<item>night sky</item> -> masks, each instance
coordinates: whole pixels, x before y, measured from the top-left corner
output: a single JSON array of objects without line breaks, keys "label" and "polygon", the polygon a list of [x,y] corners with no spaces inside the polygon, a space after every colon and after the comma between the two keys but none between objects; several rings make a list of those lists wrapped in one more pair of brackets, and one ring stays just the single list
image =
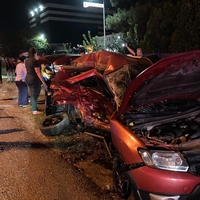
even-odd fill
[{"label": "night sky", "polygon": [[[0,19],[0,32],[13,33],[26,27],[28,27],[28,17],[29,11],[33,5],[38,5],[41,3],[53,2],[56,3],[62,3],[68,5],[77,5],[81,6],[83,3],[83,1],[94,2],[99,2],[99,3],[103,0],[53,0],[26,0],[16,0],[12,1],[6,0],[1,0]],[[109,3],[109,0],[105,0],[105,4]]]},{"label": "night sky", "polygon": [[0,32],[14,32],[17,30],[19,30],[28,26],[28,15],[27,4],[28,0],[11,1],[7,0],[1,0],[0,20]]}]

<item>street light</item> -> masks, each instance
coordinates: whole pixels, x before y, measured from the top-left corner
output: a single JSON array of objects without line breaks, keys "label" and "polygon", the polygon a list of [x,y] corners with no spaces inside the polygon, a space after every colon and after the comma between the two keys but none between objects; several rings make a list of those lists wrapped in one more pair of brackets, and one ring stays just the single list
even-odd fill
[{"label": "street light", "polygon": [[105,49],[106,45],[106,36],[105,21],[105,7],[104,0],[103,0],[102,4],[96,3],[87,2],[83,2],[83,7],[87,8],[88,7],[92,7],[103,8],[103,44]]},{"label": "street light", "polygon": [[35,8],[35,9],[30,11],[30,16],[33,17],[40,12],[43,11],[44,8],[43,5],[39,5],[39,6]]},{"label": "street light", "polygon": [[45,40],[45,35],[44,34],[40,34],[39,37],[39,39],[44,40]]}]

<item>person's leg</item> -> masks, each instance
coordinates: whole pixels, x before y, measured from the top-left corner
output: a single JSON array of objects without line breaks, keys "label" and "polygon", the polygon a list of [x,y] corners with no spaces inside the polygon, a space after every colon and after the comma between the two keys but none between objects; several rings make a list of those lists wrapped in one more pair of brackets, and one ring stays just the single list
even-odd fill
[{"label": "person's leg", "polygon": [[13,73],[14,73],[12,69],[10,69],[10,81],[13,82]]},{"label": "person's leg", "polygon": [[30,89],[31,95],[31,101],[32,107],[32,111],[37,111],[37,100],[39,96],[41,89],[41,84],[38,80],[38,82],[35,82],[34,85],[32,85]]},{"label": "person's leg", "polygon": [[31,101],[32,111],[36,111],[37,109],[37,100],[35,100],[34,93],[34,87],[33,89],[34,86],[33,85],[29,85],[30,93],[30,97]]},{"label": "person's leg", "polygon": [[20,81],[15,81],[15,83],[18,89],[18,106],[21,105],[20,102],[21,104],[20,100],[21,102],[20,95]]},{"label": "person's leg", "polygon": [[20,100],[21,104],[19,105],[24,105],[22,106],[28,105],[28,87],[26,83],[22,81],[21,80],[20,94],[21,102]]},{"label": "person's leg", "polygon": [[8,69],[7,72],[7,82],[10,82],[10,73]]}]

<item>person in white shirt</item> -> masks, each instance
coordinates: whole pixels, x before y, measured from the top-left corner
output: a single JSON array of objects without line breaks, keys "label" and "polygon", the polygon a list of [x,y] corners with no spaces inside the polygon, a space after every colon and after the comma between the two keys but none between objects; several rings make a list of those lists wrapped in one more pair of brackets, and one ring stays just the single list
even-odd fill
[{"label": "person in white shirt", "polygon": [[17,65],[15,71],[16,76],[15,79],[15,83],[18,89],[18,106],[22,107],[26,107],[29,106],[28,101],[28,87],[25,81],[25,79],[27,72],[24,61],[25,61],[25,57],[23,56],[21,56],[18,60]]}]

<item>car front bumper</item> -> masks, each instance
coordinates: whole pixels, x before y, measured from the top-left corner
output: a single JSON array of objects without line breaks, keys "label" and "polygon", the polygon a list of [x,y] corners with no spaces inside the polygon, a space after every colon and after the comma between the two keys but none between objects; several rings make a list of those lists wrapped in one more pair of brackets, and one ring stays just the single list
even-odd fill
[{"label": "car front bumper", "polygon": [[157,169],[155,169],[145,166],[128,172],[129,180],[131,180],[131,184],[138,190],[137,192],[141,198],[141,200],[199,200],[200,198],[200,178],[199,176],[195,176],[189,173],[181,172],[175,172]]}]

